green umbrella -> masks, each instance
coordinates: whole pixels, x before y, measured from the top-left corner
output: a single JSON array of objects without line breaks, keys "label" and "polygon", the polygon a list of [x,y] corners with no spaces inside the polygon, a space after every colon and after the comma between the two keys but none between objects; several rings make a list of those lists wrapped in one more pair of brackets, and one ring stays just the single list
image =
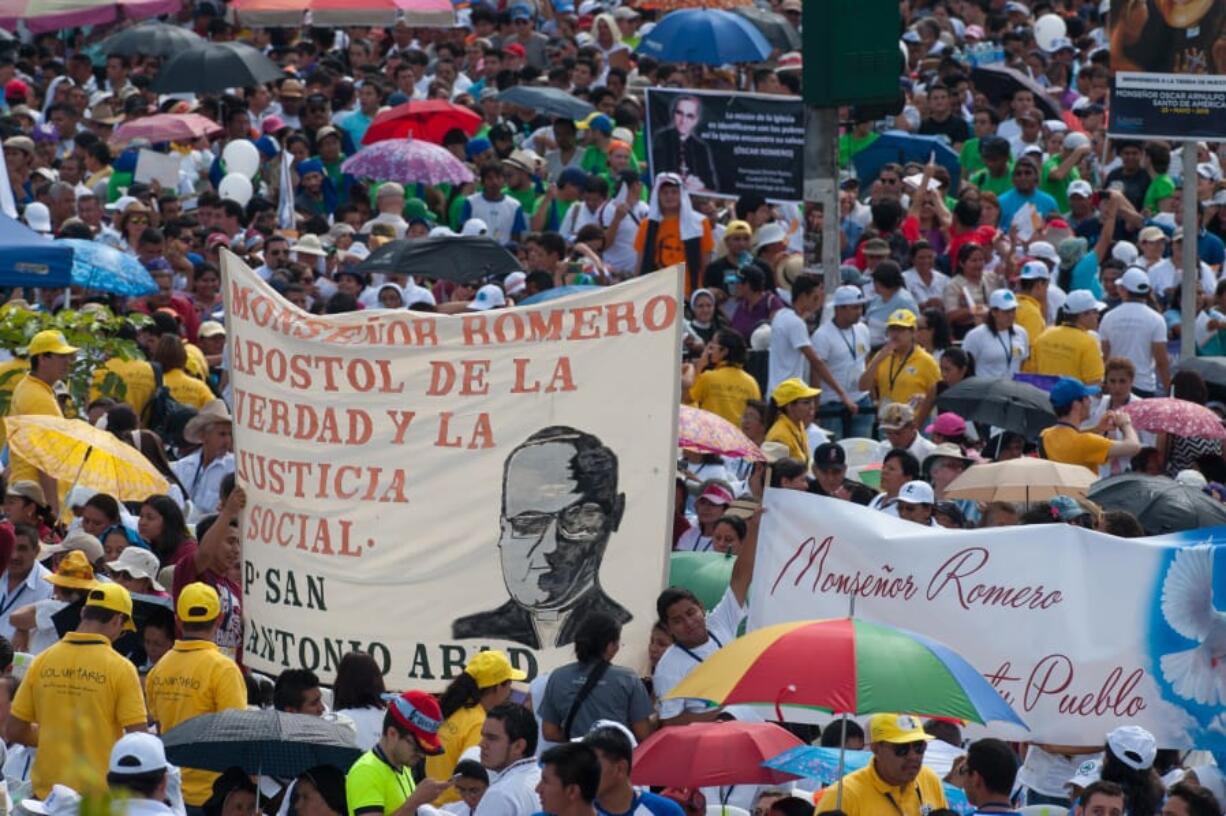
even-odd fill
[{"label": "green umbrella", "polygon": [[687,589],[695,594],[707,610],[712,609],[722,598],[729,585],[732,572],[736,559],[729,553],[684,551],[670,553],[669,585]]}]

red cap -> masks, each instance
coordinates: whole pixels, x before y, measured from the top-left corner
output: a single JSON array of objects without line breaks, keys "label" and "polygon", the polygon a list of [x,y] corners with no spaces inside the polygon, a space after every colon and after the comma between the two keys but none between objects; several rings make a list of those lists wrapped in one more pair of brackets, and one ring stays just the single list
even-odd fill
[{"label": "red cap", "polygon": [[430,755],[438,755],[445,752],[437,734],[442,722],[441,708],[435,697],[424,691],[412,690],[390,699],[388,709],[399,726],[411,732],[423,750]]},{"label": "red cap", "polygon": [[511,43],[503,48],[503,52],[514,55],[522,59],[526,57],[526,49],[521,43]]},{"label": "red cap", "polygon": [[5,99],[8,100],[18,98],[28,100],[30,90],[28,84],[19,79],[11,79],[5,86],[4,91]]}]

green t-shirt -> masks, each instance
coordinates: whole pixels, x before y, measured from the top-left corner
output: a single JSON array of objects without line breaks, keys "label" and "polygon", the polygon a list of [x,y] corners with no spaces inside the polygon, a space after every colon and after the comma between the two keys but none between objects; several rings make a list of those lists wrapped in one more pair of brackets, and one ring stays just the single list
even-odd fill
[{"label": "green t-shirt", "polygon": [[1049,194],[1056,201],[1059,213],[1063,214],[1069,212],[1069,206],[1067,198],[1067,190],[1072,181],[1080,180],[1079,170],[1075,167],[1071,168],[1069,173],[1062,180],[1050,179],[1050,173],[1062,163],[1063,157],[1057,154],[1050,157],[1043,163],[1041,174],[1040,190]]},{"label": "green t-shirt", "polygon": [[980,138],[972,137],[964,143],[959,155],[959,161],[963,179],[968,179],[974,173],[985,167],[979,152]]},{"label": "green t-shirt", "polygon": [[539,198],[535,190],[531,186],[525,190],[514,190],[504,187],[504,193],[520,203],[526,217],[530,217],[534,214],[539,202]]},{"label": "green t-shirt", "polygon": [[857,137],[852,133],[845,133],[839,137],[838,148],[838,164],[840,168],[846,167],[854,156],[869,146],[879,138],[879,134],[871,132],[863,137]]},{"label": "green t-shirt", "polygon": [[581,160],[580,166],[586,172],[590,174],[598,174],[603,175],[607,173],[608,167],[607,157],[604,151],[596,145],[590,145],[586,149]]},{"label": "green t-shirt", "polygon": [[1012,189],[1012,172],[1013,162],[1010,160],[1007,170],[1003,176],[993,177],[986,167],[972,175],[969,182],[983,191],[988,191],[1000,196]]},{"label": "green t-shirt", "polygon": [[346,776],[346,797],[350,816],[354,816],[359,811],[379,808],[387,816],[396,812],[414,792],[414,783],[411,770],[407,767],[397,771],[386,761],[377,748],[362,755],[351,767]]},{"label": "green t-shirt", "polygon": [[1151,181],[1143,200],[1143,210],[1147,210],[1151,215],[1159,213],[1158,204],[1162,199],[1174,195],[1176,188],[1175,183],[1168,174],[1164,173],[1154,177]]}]

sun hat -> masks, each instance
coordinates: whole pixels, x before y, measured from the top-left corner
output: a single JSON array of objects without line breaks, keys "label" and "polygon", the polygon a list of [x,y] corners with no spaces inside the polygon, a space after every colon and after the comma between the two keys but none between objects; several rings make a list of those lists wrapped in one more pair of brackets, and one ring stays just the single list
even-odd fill
[{"label": "sun hat", "polygon": [[157,579],[159,564],[157,556],[149,550],[139,546],[129,545],[123,549],[117,559],[106,563],[107,567],[114,572],[123,572],[136,579],[147,578],[151,581],[151,585],[154,590],[160,592],[165,591],[165,587]]},{"label": "sun hat", "polygon": [[320,257],[326,257],[327,253],[323,247],[319,237],[314,234],[307,234],[300,237],[290,248],[292,252]]},{"label": "sun hat", "polygon": [[1163,241],[1167,239],[1167,235],[1160,227],[1151,225],[1146,227],[1141,230],[1138,237],[1140,242],[1146,242]]},{"label": "sun hat", "polygon": [[786,241],[787,239],[787,234],[784,228],[776,222],[771,222],[760,226],[753,236],[753,241],[752,245],[755,251],[765,246]]},{"label": "sun hat", "polygon": [[874,715],[870,720],[869,731],[870,743],[884,743],[901,744],[919,741],[930,741],[935,738],[925,732],[919,720],[915,717],[908,715],[884,713]]},{"label": "sun hat", "polygon": [[956,437],[965,434],[967,427],[965,420],[957,414],[949,411],[939,414],[934,421],[927,426],[925,433],[930,435],[935,433],[948,437]]},{"label": "sun hat", "polygon": [[464,672],[473,678],[479,688],[483,689],[499,685],[509,680],[518,681],[527,679],[527,673],[514,668],[507,657],[502,651],[494,650],[486,650],[478,653],[465,664]]},{"label": "sun hat", "polygon": [[888,242],[880,238],[871,238],[862,244],[862,251],[865,256],[888,256],[890,253],[890,248]]},{"label": "sun hat", "polygon": [[41,545],[38,558],[42,560],[57,554],[66,553],[77,551],[81,552],[89,563],[93,564],[105,557],[105,550],[99,539],[81,529],[77,529],[68,533],[59,543],[51,545]]},{"label": "sun hat", "polygon": [[85,603],[86,607],[94,607],[120,613],[126,616],[124,631],[137,631],[132,618],[133,606],[131,597],[128,590],[118,584],[109,583],[100,583],[90,590]]},{"label": "sun hat", "polygon": [[53,585],[71,589],[92,589],[96,584],[93,568],[83,552],[75,550],[70,552],[61,560],[54,573],[42,576],[44,580]]},{"label": "sun hat", "polygon": [[771,395],[776,404],[782,407],[801,399],[816,397],[821,393],[821,389],[810,386],[798,378],[789,378],[778,384]]},{"label": "sun hat", "polygon": [[881,430],[894,431],[899,430],[915,420],[915,411],[908,403],[894,402],[888,402],[881,407],[878,414],[878,422]]},{"label": "sun hat", "polygon": [[36,482],[28,480],[21,480],[10,484],[6,491],[6,496],[17,496],[28,500],[41,506],[47,505],[45,495],[40,485]]},{"label": "sun hat", "polygon": [[192,444],[202,444],[204,432],[208,426],[216,424],[231,424],[233,420],[228,408],[223,399],[213,399],[206,403],[184,426],[183,436],[186,441]]},{"label": "sun hat", "polygon": [[438,736],[438,731],[442,723],[442,716],[438,701],[433,696],[424,691],[410,690],[390,699],[387,710],[399,727],[412,733],[423,750],[429,755],[441,755],[444,751]]}]

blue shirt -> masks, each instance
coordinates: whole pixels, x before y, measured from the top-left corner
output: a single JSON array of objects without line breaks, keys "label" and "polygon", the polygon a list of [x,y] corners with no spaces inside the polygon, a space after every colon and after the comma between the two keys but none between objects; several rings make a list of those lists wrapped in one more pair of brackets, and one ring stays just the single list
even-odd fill
[{"label": "blue shirt", "polygon": [[1226,244],[1216,235],[1202,229],[1198,239],[1198,252],[1201,261],[1212,266],[1218,266],[1226,262]]},{"label": "blue shirt", "polygon": [[1036,189],[1028,195],[1023,195],[1015,189],[1011,189],[999,197],[1001,212],[999,227],[1006,232],[1012,222],[1015,215],[1022,206],[1028,203],[1033,205],[1039,214],[1044,217],[1052,213],[1058,212],[1058,206],[1055,200],[1051,195]]},{"label": "blue shirt", "polygon": [[613,813],[602,808],[598,803],[593,803],[598,816],[684,816],[684,810],[675,802],[662,796],[648,792],[641,792],[635,798],[629,810],[624,813]]},{"label": "blue shirt", "polygon": [[340,127],[352,141],[356,145],[360,145],[364,136],[372,121],[372,117],[366,115],[359,109],[341,118],[339,123]]}]

